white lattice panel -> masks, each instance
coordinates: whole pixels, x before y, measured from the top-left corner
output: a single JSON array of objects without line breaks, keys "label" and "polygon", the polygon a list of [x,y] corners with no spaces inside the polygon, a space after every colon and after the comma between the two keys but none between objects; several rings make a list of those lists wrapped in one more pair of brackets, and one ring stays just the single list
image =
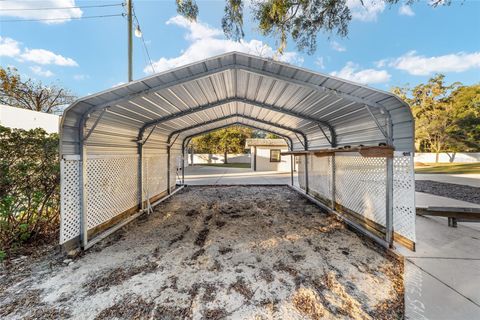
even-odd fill
[{"label": "white lattice panel", "polygon": [[145,158],[144,167],[144,176],[145,196],[148,192],[148,197],[152,197],[166,191],[167,187],[167,169],[166,165],[167,159],[167,154],[162,154],[160,155],[151,156]]},{"label": "white lattice panel", "polygon": [[308,160],[309,170],[309,189],[317,193],[324,198],[331,201],[331,196],[332,192],[331,187],[331,169],[331,157],[317,157],[313,155],[310,155]]},{"label": "white lattice panel", "polygon": [[336,202],[349,209],[385,227],[386,217],[386,158],[369,158],[353,155],[339,155],[337,154],[335,158],[335,190]]},{"label": "white lattice panel", "polygon": [[80,202],[79,179],[80,161],[76,160],[62,160],[60,164],[61,172],[61,208],[60,231],[60,245],[74,238],[80,234]]},{"label": "white lattice panel", "polygon": [[87,183],[88,189],[87,220],[88,230],[107,221],[119,214],[137,205],[139,201],[138,185],[139,185],[138,177],[139,163],[138,156],[125,156],[113,157],[109,157],[89,159],[87,163],[87,174],[88,178]]},{"label": "white lattice panel", "polygon": [[[336,202],[351,210],[384,226],[386,222],[386,158],[366,158],[356,155],[337,155],[335,161],[336,183]],[[402,152],[395,152],[394,163],[393,205],[394,231],[415,242],[415,194],[414,181],[413,158],[409,155],[404,156]],[[332,175],[332,157],[316,157],[312,155],[309,159],[309,190],[331,201]],[[304,167],[304,158],[302,155],[299,166],[299,185],[305,190]]]},{"label": "white lattice panel", "polygon": [[393,199],[394,211],[393,215],[394,229],[395,232],[415,242],[416,241],[415,230],[415,218],[416,214],[415,207],[415,188],[413,156],[409,155],[404,156],[401,152],[395,152],[394,165],[394,180],[393,184],[394,194]]}]

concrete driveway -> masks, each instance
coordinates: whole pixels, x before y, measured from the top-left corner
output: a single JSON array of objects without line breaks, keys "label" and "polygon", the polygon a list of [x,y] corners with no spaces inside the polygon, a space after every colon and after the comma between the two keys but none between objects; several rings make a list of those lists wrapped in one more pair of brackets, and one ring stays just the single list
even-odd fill
[{"label": "concrete driveway", "polygon": [[[259,171],[255,172],[248,168],[235,168],[211,166],[205,166],[198,165],[185,168],[185,183],[188,185],[232,185],[255,184],[263,185],[276,184],[291,184],[291,176],[290,172],[266,171]],[[295,184],[298,186],[297,175],[295,172],[294,177]]]}]

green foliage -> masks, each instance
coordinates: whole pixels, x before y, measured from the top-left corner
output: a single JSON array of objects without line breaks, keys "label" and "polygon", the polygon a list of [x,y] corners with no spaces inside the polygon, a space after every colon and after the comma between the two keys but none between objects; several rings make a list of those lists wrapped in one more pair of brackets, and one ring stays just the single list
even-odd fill
[{"label": "green foliage", "polygon": [[229,38],[238,41],[244,37],[243,24],[243,4],[242,0],[226,0],[226,5],[224,10],[225,14],[222,20],[222,27],[225,35]]},{"label": "green foliage", "polygon": [[449,101],[451,105],[452,118],[455,119],[448,132],[454,140],[459,142],[458,146],[463,150],[468,151],[480,151],[480,85],[475,85],[471,86],[462,86],[455,90],[451,95]]},{"label": "green foliage", "polygon": [[240,153],[244,152],[246,139],[252,137],[252,129],[242,126],[234,126],[217,130],[192,139],[192,145],[196,153],[207,153],[216,154],[221,153],[225,154],[232,153]]},{"label": "green foliage", "polygon": [[0,126],[0,247],[3,252],[7,252],[17,245],[29,241],[52,235],[58,228],[59,220],[59,182],[60,178],[58,154],[58,134],[48,134],[42,129],[25,130],[8,128]]},{"label": "green foliage", "polygon": [[267,133],[265,137],[267,139],[280,139],[281,137],[275,134],[271,133]]},{"label": "green foliage", "polygon": [[60,108],[73,102],[75,98],[69,91],[52,84],[50,85],[45,85],[41,82],[30,79],[23,81],[15,68],[5,68],[0,67],[0,103],[11,106],[21,108],[49,113],[53,112]]},{"label": "green foliage", "polygon": [[[278,42],[278,52],[283,54],[289,37],[295,41],[299,50],[312,54],[316,51],[316,44],[317,36],[321,32],[342,37],[348,36],[348,28],[352,18],[347,0],[255,0],[250,3],[249,7],[258,26],[258,30],[264,35],[276,38]],[[244,36],[243,27],[243,5],[245,0],[225,0],[225,14],[222,20],[223,31],[226,37],[238,41]],[[196,20],[199,10],[194,0],[176,0],[177,12],[190,20]],[[432,0],[428,3],[433,7],[451,4],[453,0]],[[398,4],[401,0],[378,0],[392,6]],[[405,4],[412,4],[421,0],[406,0]],[[363,0],[358,0],[364,5]]]},{"label": "green foliage", "polygon": [[196,21],[198,14],[198,7],[195,1],[193,0],[176,0],[177,10],[178,13],[191,21]]},{"label": "green foliage", "polygon": [[422,151],[439,153],[441,152],[480,151],[480,85],[462,86],[459,82],[447,86],[444,82],[444,75],[434,75],[427,83],[418,85],[413,88],[394,88],[393,92],[397,94],[411,106],[415,121],[416,148]]},{"label": "green foliage", "polygon": [[315,52],[317,35],[320,31],[325,31],[329,33],[335,33],[340,36],[345,37],[348,33],[348,25],[352,17],[349,9],[346,0],[299,0],[295,1],[287,0],[270,0],[257,3],[253,10],[255,19],[258,23],[260,31],[264,35],[269,36],[273,36],[279,40],[278,52],[282,53],[286,47],[289,34],[297,44],[299,50],[312,54]]}]

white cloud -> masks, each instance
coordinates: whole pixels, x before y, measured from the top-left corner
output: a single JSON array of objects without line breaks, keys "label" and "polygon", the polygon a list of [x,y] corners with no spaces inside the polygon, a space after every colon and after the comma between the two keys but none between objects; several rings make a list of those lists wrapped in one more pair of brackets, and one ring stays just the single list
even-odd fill
[{"label": "white cloud", "polygon": [[1,37],[0,35],[0,56],[13,57],[17,56],[20,52],[20,43],[15,40],[12,39],[7,37]]},{"label": "white cloud", "polygon": [[237,42],[223,38],[223,32],[219,29],[213,28],[201,22],[192,22],[180,16],[175,16],[167,21],[167,24],[181,27],[187,30],[185,37],[190,43],[188,48],[182,51],[179,56],[172,58],[163,57],[153,63],[154,69],[153,71],[150,65],[144,68],[145,73],[159,72],[208,58],[217,55],[228,52],[235,51],[247,53],[264,57],[272,57],[280,61],[298,64],[303,64],[303,58],[295,52],[286,52],[281,56],[276,54],[276,50],[260,41],[253,39],[249,41],[242,40]]},{"label": "white cloud", "polygon": [[359,70],[359,65],[356,64],[350,61],[339,71],[329,73],[334,76],[355,82],[366,84],[383,83],[389,81],[391,76],[386,70],[382,70],[368,69]]},{"label": "white cloud", "polygon": [[189,30],[189,33],[186,34],[186,39],[192,41],[215,37],[223,35],[223,33],[220,29],[216,29],[211,27],[206,24],[202,23],[193,23],[187,19],[179,15],[178,15],[169,19],[166,23],[168,25],[175,25]]},{"label": "white cloud", "polygon": [[89,76],[84,74],[75,74],[73,77],[73,79],[78,81],[85,80],[89,78]]},{"label": "white cloud", "polygon": [[395,59],[389,59],[388,66],[405,71],[412,75],[421,76],[426,76],[435,73],[457,72],[457,73],[469,70],[469,69],[480,68],[480,51],[472,53],[459,52],[459,53],[428,57],[422,55],[418,55],[415,51],[411,51],[400,57]]},{"label": "white cloud", "polygon": [[[61,23],[68,21],[72,18],[77,18],[81,17],[83,13],[81,9],[77,8],[65,9],[37,10],[32,10],[30,9],[47,8],[59,8],[72,7],[76,6],[75,0],[44,0],[40,1],[24,0],[8,0],[4,1],[0,1],[0,16],[6,16],[24,19],[61,19],[59,20],[41,21],[44,23],[50,24]],[[12,9],[24,9],[22,10],[10,10]]]},{"label": "white cloud", "polygon": [[400,15],[410,16],[414,16],[415,14],[415,13],[409,5],[404,4],[399,7],[399,11],[398,11]]},{"label": "white cloud", "polygon": [[21,62],[25,62],[25,61],[43,65],[71,66],[78,66],[77,62],[71,58],[65,57],[61,55],[48,50],[42,49],[35,49],[21,48],[20,42],[10,38],[0,36],[0,57],[4,56],[16,59],[16,60]]},{"label": "white cloud", "polygon": [[54,73],[49,70],[44,70],[42,67],[38,66],[33,66],[29,68],[33,71],[31,72],[35,73],[37,75],[45,77],[50,77],[54,75]]},{"label": "white cloud", "polygon": [[121,81],[111,86],[111,88],[117,87],[125,84],[126,83]]},{"label": "white cloud", "polygon": [[346,47],[342,45],[336,41],[333,41],[331,44],[331,48],[336,51],[340,52],[344,52],[346,51]]},{"label": "white cloud", "polygon": [[322,57],[317,57],[316,61],[315,59],[315,63],[318,67],[319,66],[320,69],[325,69],[325,67],[324,58]]},{"label": "white cloud", "polygon": [[24,60],[44,65],[51,64],[62,66],[78,66],[78,63],[74,60],[70,58],[63,57],[62,55],[56,54],[48,50],[42,49],[29,49],[27,48],[20,56],[21,59]]},{"label": "white cloud", "polygon": [[361,0],[347,0],[347,5],[351,11],[352,17],[353,19],[363,21],[377,21],[377,16],[385,10],[385,2],[382,0],[363,0],[363,5]]}]

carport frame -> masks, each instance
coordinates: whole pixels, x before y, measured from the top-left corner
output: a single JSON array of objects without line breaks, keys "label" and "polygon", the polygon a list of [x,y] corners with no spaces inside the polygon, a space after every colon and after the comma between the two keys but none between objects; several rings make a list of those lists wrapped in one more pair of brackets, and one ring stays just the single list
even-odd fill
[{"label": "carport frame", "polygon": [[[370,115],[388,145],[394,145],[393,116],[395,117],[395,125],[400,125],[395,131],[395,139],[399,139],[400,150],[408,151],[409,156],[412,151],[413,123],[410,108],[394,95],[383,92],[326,75],[315,73],[308,70],[269,60],[238,53],[229,53],[170,71],[157,75],[78,100],[67,109],[61,123],[62,135],[65,127],[69,127],[68,138],[61,140],[61,156],[73,154],[80,157],[80,171],[78,176],[81,203],[80,208],[81,218],[80,235],[86,239],[85,243],[89,243],[86,234],[86,205],[88,196],[87,183],[87,142],[104,115],[113,114],[109,119],[137,129],[138,133],[136,140],[137,144],[139,163],[140,209],[144,211],[143,190],[143,171],[144,145],[154,131],[161,123],[230,103],[240,103],[281,113],[286,116],[297,117],[317,124],[319,131],[332,148],[337,146],[336,123],[334,127],[328,122],[319,119],[333,114],[332,121],[346,116],[354,119],[359,118],[361,124],[365,123],[365,111],[359,117],[352,114],[362,110],[357,106],[363,104],[364,108]],[[189,109],[173,113],[146,99],[153,93],[177,110],[181,108],[159,95],[160,91],[180,85],[194,102],[206,100],[197,95],[195,91],[190,91],[182,84],[201,80],[210,81],[210,85],[215,86],[211,78],[218,77],[224,80],[229,75],[228,70],[232,75],[234,94],[228,92],[217,96],[217,101],[203,105],[196,103],[191,107],[185,103],[185,93],[179,93],[178,99]],[[251,101],[245,90],[245,95],[237,88],[237,74],[243,71],[238,79],[245,79],[245,73],[248,78],[260,77],[260,84],[263,76],[268,81],[283,82],[281,89],[274,94],[273,105],[265,104],[266,98],[262,102],[255,96]],[[393,159],[387,158],[386,181],[387,190],[386,209],[387,231],[393,226]],[[136,106],[130,111],[123,105],[117,105],[142,96],[149,102],[166,112],[167,116],[160,116],[164,112],[157,113],[158,119],[145,122],[142,118],[142,110],[135,107],[148,108],[140,102],[130,102]],[[363,140],[353,138],[354,143],[372,142],[382,140],[373,134],[361,132],[367,137]],[[295,87],[288,99],[279,100],[282,90],[291,84]],[[100,114],[87,133],[86,131],[88,117],[99,110]],[[305,155],[305,191],[309,191],[308,157]],[[318,92],[328,94],[311,101],[298,108],[294,103],[301,104]],[[385,127],[379,121],[371,109],[377,109],[385,117]],[[65,125],[65,117],[72,121],[72,114],[80,119],[80,125],[72,124]],[[170,161],[170,150],[173,145],[171,135],[167,144],[167,153]],[[276,120],[271,112],[266,114],[272,121],[282,121],[284,115]],[[206,90],[200,86],[200,93],[209,101],[215,100],[205,96]],[[308,141],[303,142],[297,137],[304,149],[309,150]],[[143,127],[132,125],[133,121],[144,122]],[[153,125],[149,135],[144,140],[144,132]],[[104,147],[116,149],[117,145],[106,143]],[[70,133],[77,129],[78,142]],[[318,104],[326,97],[333,98],[326,103]],[[333,159],[332,174],[335,178],[335,159]],[[97,135],[94,135],[92,146],[96,147]],[[303,95],[302,88],[312,90]],[[315,106],[321,106],[312,113],[310,109]],[[63,143],[66,143],[68,151],[64,153]],[[295,96],[301,96],[301,100],[291,99]],[[182,158],[186,149],[182,145]],[[189,117],[188,122],[198,122]],[[308,135],[315,134],[308,128]],[[100,134],[105,135],[106,131],[102,129]],[[347,108],[353,104],[358,104],[353,108]],[[179,123],[174,123],[172,127],[177,127]],[[290,149],[294,149],[291,139]],[[324,128],[328,128],[330,132],[326,133]],[[390,232],[385,233],[388,240]],[[150,112],[155,113],[150,105]],[[116,108],[121,107],[126,113]],[[356,131],[346,132],[351,135]],[[302,110],[300,114],[294,110]],[[342,120],[338,128],[342,128]],[[129,144],[124,143],[119,148]],[[408,115],[401,109],[407,110]],[[112,111],[107,110],[112,106]]]}]

